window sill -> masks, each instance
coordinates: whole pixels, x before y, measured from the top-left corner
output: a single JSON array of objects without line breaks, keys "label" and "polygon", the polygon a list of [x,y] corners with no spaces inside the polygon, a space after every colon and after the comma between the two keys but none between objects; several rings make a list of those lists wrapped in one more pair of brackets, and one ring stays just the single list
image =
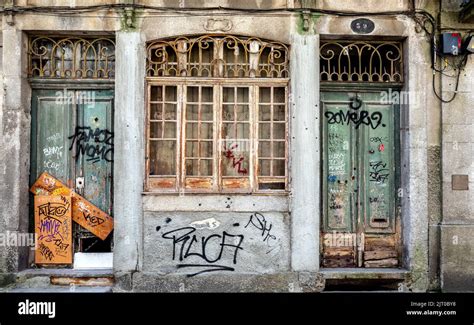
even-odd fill
[{"label": "window sill", "polygon": [[277,191],[269,192],[271,191],[265,192],[250,192],[252,193],[244,192],[217,192],[219,193],[213,192],[186,192],[178,193],[180,192],[148,191],[143,191],[142,194],[144,196],[199,196],[223,196],[221,197],[228,196],[289,196],[290,192],[286,191],[282,191],[276,192]]},{"label": "window sill", "polygon": [[247,194],[208,194],[204,195],[200,194],[189,194],[180,195],[175,193],[171,193],[163,195],[159,193],[144,193],[142,197],[143,199],[143,208],[145,212],[215,212],[219,213],[226,212],[276,212],[289,213],[289,195],[276,195],[268,193],[264,195],[255,194],[251,195]]}]

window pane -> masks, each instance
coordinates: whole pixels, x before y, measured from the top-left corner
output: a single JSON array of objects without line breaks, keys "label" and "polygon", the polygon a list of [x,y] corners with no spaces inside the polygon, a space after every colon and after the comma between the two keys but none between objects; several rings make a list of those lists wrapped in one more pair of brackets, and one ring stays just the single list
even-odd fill
[{"label": "window pane", "polygon": [[199,101],[199,87],[187,87],[187,102],[191,102],[198,103]]},{"label": "window pane", "polygon": [[151,90],[150,99],[152,101],[163,101],[163,86],[151,86]]},{"label": "window pane", "polygon": [[271,157],[271,142],[267,141],[263,141],[259,142],[259,147],[258,152],[260,157]]},{"label": "window pane", "polygon": [[285,176],[285,160],[273,160],[273,175],[271,176]]},{"label": "window pane", "polygon": [[267,105],[260,105],[259,108],[259,121],[270,121],[271,117],[271,106]]},{"label": "window pane", "polygon": [[165,100],[167,101],[171,101],[175,102],[177,99],[177,87],[175,86],[165,86]]},{"label": "window pane", "polygon": [[285,124],[283,123],[273,123],[273,138],[276,139],[285,139]]},{"label": "window pane", "polygon": [[236,135],[235,132],[235,127],[233,123],[223,123],[222,126],[222,138],[225,139],[235,139]]},{"label": "window pane", "polygon": [[177,117],[176,104],[165,104],[165,112],[164,116],[166,120],[176,120]]},{"label": "window pane", "polygon": [[197,121],[199,117],[199,106],[197,105],[187,104],[186,107],[186,119],[189,120]]},{"label": "window pane", "polygon": [[186,157],[198,157],[198,141],[186,141]]},{"label": "window pane", "polygon": [[200,144],[200,157],[207,157],[212,158],[213,152],[213,143],[209,141],[201,141]]},{"label": "window pane", "polygon": [[198,176],[211,176],[212,174],[212,160],[200,160],[200,175]]},{"label": "window pane", "polygon": [[225,121],[233,121],[234,119],[234,105],[223,105],[223,114],[222,119]]},{"label": "window pane", "polygon": [[223,102],[228,103],[232,103],[235,101],[234,98],[234,88],[224,87],[223,90]]},{"label": "window pane", "polygon": [[271,101],[271,95],[270,97],[271,88],[265,87],[260,87],[259,90],[259,102],[262,103],[270,103]]},{"label": "window pane", "polygon": [[285,88],[283,87],[274,87],[273,90],[273,102],[274,104],[279,103],[285,103]]},{"label": "window pane", "polygon": [[176,122],[166,122],[168,123],[164,123],[165,130],[164,131],[164,137],[167,138],[176,138]]},{"label": "window pane", "polygon": [[273,143],[273,157],[285,157],[285,149],[286,143],[281,141],[281,142],[276,141],[274,142]]},{"label": "window pane", "polygon": [[271,176],[271,165],[270,160],[264,160],[260,159],[259,162],[259,172],[260,170],[259,176]]},{"label": "window pane", "polygon": [[259,125],[259,139],[270,139],[270,136],[271,124],[267,123],[262,123],[260,124]]},{"label": "window pane", "polygon": [[275,105],[273,109],[273,120],[276,121],[285,121],[285,106],[281,105]]},{"label": "window pane", "polygon": [[176,141],[150,141],[150,175],[176,175]]},{"label": "window pane", "polygon": [[236,138],[239,139],[249,139],[250,137],[250,124],[248,123],[237,123],[236,126]]},{"label": "window pane", "polygon": [[213,103],[213,88],[211,87],[202,87],[201,90],[201,102],[204,103]]},{"label": "window pane", "polygon": [[153,120],[162,120],[163,118],[163,104],[151,104],[150,111],[150,119]]},{"label": "window pane", "polygon": [[249,119],[249,106],[247,105],[237,105],[236,108],[237,120],[240,121],[248,121]]},{"label": "window pane", "polygon": [[186,139],[198,139],[198,123],[192,122],[188,122],[186,125]]},{"label": "window pane", "polygon": [[150,122],[150,137],[153,138],[162,138],[163,126],[162,122]]},{"label": "window pane", "polygon": [[204,121],[213,121],[213,106],[211,105],[202,105],[201,108],[201,120]]},{"label": "window pane", "polygon": [[203,139],[212,139],[213,137],[213,124],[211,123],[201,123],[201,131],[200,138]]},{"label": "window pane", "polygon": [[237,102],[240,103],[247,103],[249,100],[249,89],[250,88],[246,87],[239,88],[241,87],[237,88]]},{"label": "window pane", "polygon": [[198,162],[197,158],[196,160],[187,159],[186,162],[185,167],[186,171],[186,175],[191,176],[198,176]]},{"label": "window pane", "polygon": [[285,183],[283,182],[279,183],[260,183],[259,185],[259,189],[264,190],[284,190],[285,188]]}]

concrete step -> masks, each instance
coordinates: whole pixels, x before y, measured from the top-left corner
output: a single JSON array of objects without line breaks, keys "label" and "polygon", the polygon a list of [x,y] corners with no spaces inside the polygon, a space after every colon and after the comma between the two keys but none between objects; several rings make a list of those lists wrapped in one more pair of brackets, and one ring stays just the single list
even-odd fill
[{"label": "concrete step", "polygon": [[36,269],[28,269],[17,273],[15,282],[3,288],[0,288],[0,292],[111,292],[114,284],[114,278],[112,269],[67,269],[40,268]]},{"label": "concrete step", "polygon": [[17,278],[28,278],[40,276],[68,277],[109,277],[113,276],[113,271],[111,268],[103,269],[104,268],[96,269],[77,269],[55,268],[39,268],[35,269],[27,269],[17,273]]},{"label": "concrete step", "polygon": [[110,285],[109,287],[103,286],[98,287],[92,286],[68,286],[50,285],[52,286],[44,287],[30,288],[14,287],[6,290],[3,292],[18,293],[103,293],[112,292],[112,288]]}]

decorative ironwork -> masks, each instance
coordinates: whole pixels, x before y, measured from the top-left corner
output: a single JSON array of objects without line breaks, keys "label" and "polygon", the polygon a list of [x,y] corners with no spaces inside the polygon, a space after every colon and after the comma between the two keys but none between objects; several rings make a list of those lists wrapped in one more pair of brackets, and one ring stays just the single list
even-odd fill
[{"label": "decorative ironwork", "polygon": [[265,78],[289,78],[289,51],[287,46],[283,43],[267,41],[252,37],[240,37],[228,35],[204,35],[195,38],[181,37],[169,40],[161,40],[150,43],[147,47],[147,77],[225,77],[230,78],[237,77],[250,78],[254,77]]},{"label": "decorative ironwork", "polygon": [[370,82],[374,83],[389,82],[403,82],[403,54],[401,42],[390,41],[382,42],[350,41],[322,41],[320,47],[320,80],[334,82]]},{"label": "decorative ironwork", "polygon": [[69,79],[113,79],[115,70],[115,44],[114,39],[104,37],[98,38],[37,36],[30,38],[28,51],[29,61],[28,73],[29,77]]}]

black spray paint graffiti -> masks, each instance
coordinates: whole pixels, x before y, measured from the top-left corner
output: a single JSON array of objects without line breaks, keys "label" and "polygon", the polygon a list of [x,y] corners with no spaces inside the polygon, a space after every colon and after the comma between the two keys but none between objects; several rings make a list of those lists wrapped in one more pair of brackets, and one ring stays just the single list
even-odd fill
[{"label": "black spray paint graffiti", "polygon": [[280,239],[279,241],[276,236],[271,233],[273,225],[265,219],[267,218],[260,213],[256,212],[251,215],[248,222],[244,228],[247,228],[250,224],[255,228],[260,231],[261,236],[266,243],[269,249],[265,252],[268,254],[277,249],[279,250],[281,247]]},{"label": "black spray paint graffiti", "polygon": [[94,227],[95,227],[105,222],[106,221],[102,218],[92,215],[88,212],[82,211],[84,219],[86,220],[89,226]]},{"label": "black spray paint graffiti", "polygon": [[53,253],[47,246],[42,243],[40,243],[39,246],[39,250],[42,256],[44,256],[46,259],[51,260],[54,258],[54,254]]},{"label": "black spray paint graffiti", "polygon": [[[224,254],[230,251],[232,257],[233,265],[237,264],[238,251],[243,249],[241,245],[244,239],[244,235],[233,235],[224,231],[220,234],[214,234],[207,236],[200,236],[200,240],[195,233],[197,228],[191,227],[182,227],[162,234],[162,238],[172,240],[173,242],[173,250],[172,259],[184,262],[190,257],[194,256],[203,260],[203,263],[185,263],[176,265],[179,268],[200,268],[203,270],[187,275],[189,277],[204,273],[218,271],[235,271],[233,267],[217,264],[212,264],[219,261],[223,258]],[[157,227],[158,232],[161,227]],[[217,246],[217,255],[215,249]],[[211,252],[214,252],[212,257]]]},{"label": "black spray paint graffiti", "polygon": [[[384,145],[383,141],[388,141],[388,137],[381,137],[375,136],[370,138],[370,142],[378,143],[378,150],[379,152],[383,152],[385,149],[385,143]],[[372,151],[369,153],[373,153],[373,149]]]},{"label": "black spray paint graffiti", "polygon": [[377,111],[371,113],[367,110],[355,111],[345,111],[341,109],[337,112],[329,111],[325,112],[325,116],[328,120],[329,124],[344,124],[348,125],[352,122],[357,130],[361,125],[366,125],[371,127],[372,129],[376,129],[380,126],[385,127],[386,125],[382,123],[383,116],[381,112]]},{"label": "black spray paint graffiti", "polygon": [[369,180],[373,182],[384,183],[388,178],[390,174],[388,173],[389,169],[385,168],[388,164],[381,162],[383,161],[371,161],[369,164],[371,169],[369,175],[370,179]]},{"label": "black spray paint graffiti", "polygon": [[113,162],[113,151],[114,145],[113,143],[114,133],[106,129],[102,129],[96,128],[94,131],[91,127],[77,126],[74,134],[68,137],[68,139],[72,140],[69,150],[73,149],[75,142],[76,150],[76,160],[78,160],[80,155],[88,156],[87,161],[91,161],[95,163],[101,160],[109,162]]},{"label": "black spray paint graffiti", "polygon": [[[243,246],[244,238],[244,234],[232,234],[226,231],[219,232],[204,236],[199,236],[197,232],[204,228],[213,230],[219,226],[217,220],[212,219],[213,222],[195,222],[188,226],[175,228],[169,231],[164,231],[160,225],[155,228],[157,232],[163,231],[161,237],[172,242],[172,260],[181,262],[176,267],[196,270],[186,276],[190,277],[205,273],[219,271],[235,271],[234,265],[238,264],[238,254],[240,250],[244,250]],[[274,234],[273,228],[273,224],[267,220],[263,214],[256,212],[250,216],[248,221],[244,228],[257,233],[266,247],[266,254],[277,254],[282,249],[282,244],[281,239]],[[170,218],[166,218],[164,223],[168,224],[173,220]],[[223,260],[227,260],[232,265],[223,265]],[[233,227],[240,227],[240,223],[237,222],[232,224]]]}]

